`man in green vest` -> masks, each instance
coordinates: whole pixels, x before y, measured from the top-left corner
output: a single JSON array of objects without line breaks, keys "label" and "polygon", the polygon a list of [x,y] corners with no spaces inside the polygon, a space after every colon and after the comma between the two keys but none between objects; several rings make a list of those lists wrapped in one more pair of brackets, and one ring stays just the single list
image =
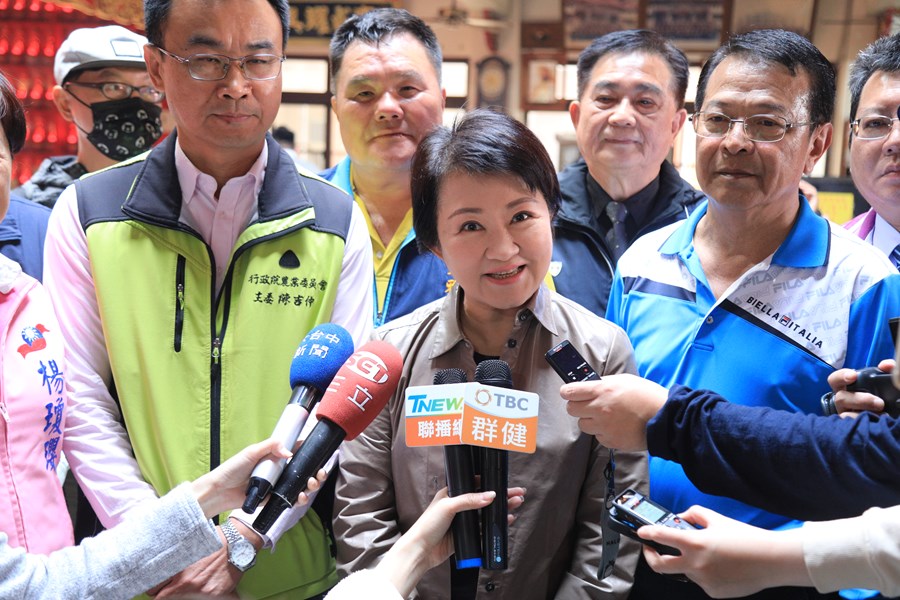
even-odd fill
[{"label": "man in green vest", "polygon": [[[310,174],[299,174],[291,159],[268,134],[281,100],[281,69],[289,26],[287,0],[144,0],[148,43],[143,52],[154,87],[164,92],[177,129],[153,151],[82,179],[61,194],[48,231],[45,277],[68,345],[70,404],[65,451],[82,488],[105,527],[116,524],[137,505],[207,471],[249,443],[269,436],[287,400],[290,362],[297,344],[314,325],[333,321],[348,330],[357,346],[367,339],[372,324],[372,259],[363,216],[346,194]],[[196,563],[153,591],[159,597],[196,594],[221,595],[236,592],[256,598],[316,598],[338,580],[325,528],[315,512],[296,509],[288,513],[264,536],[252,531],[250,514],[220,515],[218,523],[228,548]],[[257,550],[275,545],[278,550],[247,554],[247,541]]]}]

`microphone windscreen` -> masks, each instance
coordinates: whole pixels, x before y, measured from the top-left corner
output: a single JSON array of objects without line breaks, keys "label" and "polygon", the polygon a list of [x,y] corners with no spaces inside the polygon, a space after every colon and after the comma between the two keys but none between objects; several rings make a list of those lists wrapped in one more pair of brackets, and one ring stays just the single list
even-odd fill
[{"label": "microphone windscreen", "polygon": [[324,391],[340,368],[354,350],[354,344],[351,335],[341,326],[331,323],[324,323],[316,326],[305,336],[299,345],[292,360],[290,370],[290,384],[292,389],[303,385]]},{"label": "microphone windscreen", "polygon": [[443,369],[436,372],[433,378],[433,385],[439,385],[465,383],[467,382],[467,375],[464,370],[457,368],[450,368],[448,369]]},{"label": "microphone windscreen", "polygon": [[474,377],[477,382],[498,387],[512,388],[512,379],[509,365],[505,361],[499,360],[484,360],[476,366]]},{"label": "microphone windscreen", "polygon": [[361,433],[381,411],[397,388],[402,370],[402,359],[398,350],[386,342],[375,340],[367,343],[348,358],[326,390],[318,407],[318,418],[331,420],[346,432],[345,440],[351,440]]}]

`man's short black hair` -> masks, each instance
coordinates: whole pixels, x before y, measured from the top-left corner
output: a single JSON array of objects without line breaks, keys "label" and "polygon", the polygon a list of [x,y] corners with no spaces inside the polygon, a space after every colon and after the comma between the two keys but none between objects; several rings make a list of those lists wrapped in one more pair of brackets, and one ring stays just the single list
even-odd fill
[{"label": "man's short black hair", "polygon": [[[158,47],[163,47],[163,29],[167,21],[173,0],[144,0],[144,13],[145,31],[149,42]],[[286,49],[290,32],[290,21],[288,0],[267,0],[276,12],[282,24],[283,42],[282,50]]]},{"label": "man's short black hair", "polygon": [[731,56],[735,56],[745,60],[755,61],[765,64],[779,64],[785,66],[794,77],[802,69],[808,73],[810,80],[810,88],[804,100],[807,107],[808,116],[802,117],[798,116],[818,125],[831,122],[835,103],[835,72],[831,64],[808,39],[796,33],[778,29],[753,31],[733,36],[713,53],[701,70],[696,97],[696,111],[702,110],[708,82],[714,70],[722,61]]},{"label": "man's short black hair", "polygon": [[431,28],[421,19],[403,9],[389,8],[378,8],[361,15],[352,15],[336,30],[331,39],[329,50],[331,92],[336,92],[336,82],[345,52],[351,43],[357,41],[374,46],[396,35],[408,34],[415,38],[424,46],[439,81],[441,80],[442,52],[436,36]]},{"label": "man's short black hair", "polygon": [[533,132],[520,122],[505,114],[486,109],[476,109],[459,118],[451,127],[440,126],[430,132],[420,143],[413,159],[411,187],[412,197],[413,223],[420,249],[439,247],[437,220],[437,205],[442,185],[451,174],[462,174],[476,176],[508,176],[518,178],[532,192],[539,191],[546,201],[551,217],[555,215],[560,205],[560,192],[555,168],[545,148]]},{"label": "man's short black hair", "polygon": [[578,99],[580,100],[585,92],[593,69],[599,60],[609,54],[642,54],[657,55],[668,64],[674,86],[672,92],[679,108],[683,106],[689,75],[689,66],[685,54],[666,38],[653,31],[647,30],[625,30],[610,33],[597,38],[580,54],[577,66]]},{"label": "man's short black hair", "polygon": [[284,126],[280,126],[273,129],[272,134],[275,140],[281,143],[287,144],[288,146],[293,147],[295,140],[295,135],[293,131]]},{"label": "man's short black hair", "polygon": [[863,88],[874,73],[880,71],[891,73],[900,72],[900,32],[891,36],[883,37],[877,40],[859,52],[855,61],[851,67],[849,75],[849,85],[851,98],[850,121],[855,120]]}]

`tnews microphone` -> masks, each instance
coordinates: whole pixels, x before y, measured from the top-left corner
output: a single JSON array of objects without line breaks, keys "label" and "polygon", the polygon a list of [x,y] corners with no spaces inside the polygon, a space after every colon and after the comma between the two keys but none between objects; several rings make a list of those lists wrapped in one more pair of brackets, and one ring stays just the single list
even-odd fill
[{"label": "tnews microphone", "polygon": [[[481,545],[478,513],[473,510],[459,512],[454,516],[451,528],[454,545],[454,557],[457,569],[478,568],[482,567]],[[449,496],[453,497],[476,491],[474,466],[471,446],[462,444],[444,446],[446,476]],[[467,375],[462,369],[442,369],[436,373],[433,380],[433,385],[467,383]]]},{"label": "tnews microphone", "polygon": [[[341,326],[330,323],[315,326],[301,341],[291,362],[290,375],[291,396],[271,435],[278,439],[285,448],[292,450],[314,406],[322,397],[329,384],[341,366],[353,352],[354,346],[351,335]],[[283,470],[286,459],[263,459],[254,469],[250,478],[243,509],[246,513],[253,513],[261,501],[269,492]]]},{"label": "tnews microphone", "polygon": [[[508,567],[508,526],[507,517],[508,507],[507,496],[509,468],[508,463],[508,451],[491,448],[480,448],[481,456],[481,486],[483,491],[495,491],[496,497],[491,504],[481,509],[482,541],[483,556],[486,563],[484,567],[489,570],[502,570]],[[503,360],[485,360],[477,365],[474,376],[477,383],[510,389],[513,387],[509,365]]]},{"label": "tnews microphone", "polygon": [[318,409],[318,422],[287,465],[272,492],[268,501],[253,523],[254,529],[265,534],[282,513],[295,503],[301,491],[305,490],[308,479],[318,472],[345,439],[352,440],[362,432],[382,410],[398,386],[402,365],[402,359],[397,349],[384,341],[370,341],[350,356],[337,373],[325,392]]}]

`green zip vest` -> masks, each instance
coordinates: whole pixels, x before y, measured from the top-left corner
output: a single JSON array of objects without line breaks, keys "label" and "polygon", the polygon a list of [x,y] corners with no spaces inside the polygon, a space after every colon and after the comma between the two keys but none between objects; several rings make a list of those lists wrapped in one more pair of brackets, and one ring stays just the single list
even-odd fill
[{"label": "green zip vest", "polygon": [[[270,436],[290,394],[289,367],[296,345],[313,326],[330,320],[340,276],[352,204],[347,196],[324,182],[300,175],[270,139],[266,181],[258,199],[259,216],[237,239],[221,291],[217,297],[212,253],[200,236],[179,222],[181,196],[174,164],[174,139],[170,139],[145,157],[91,176],[76,183],[80,215],[85,232],[99,308],[115,386],[129,438],[144,478],[161,496],[181,482],[198,477],[248,445]],[[326,591],[338,581],[328,535],[313,510],[279,540],[276,552],[261,551],[253,568],[244,575],[237,590],[254,598],[304,598]]]}]

